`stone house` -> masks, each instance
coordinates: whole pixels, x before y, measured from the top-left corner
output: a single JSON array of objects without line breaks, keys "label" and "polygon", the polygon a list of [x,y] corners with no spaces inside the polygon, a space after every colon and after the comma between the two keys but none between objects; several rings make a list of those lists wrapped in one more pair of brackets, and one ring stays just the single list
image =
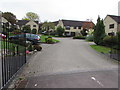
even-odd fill
[{"label": "stone house", "polygon": [[69,36],[74,36],[81,35],[81,31],[85,29],[89,30],[93,28],[94,24],[92,21],[82,21],[68,20],[60,20],[52,23],[56,24],[55,25],[55,29],[59,26],[63,27],[64,29],[65,27],[65,31],[64,35]]},{"label": "stone house", "polygon": [[39,25],[38,21],[26,20],[18,20],[16,24],[17,24],[18,28],[18,29],[22,29],[25,25],[28,26],[26,25],[30,26],[31,30],[36,30],[36,32],[37,34],[39,29]]},{"label": "stone house", "polygon": [[105,30],[106,34],[109,35],[116,35],[116,32],[120,31],[120,16],[111,15],[107,15],[104,20]]}]

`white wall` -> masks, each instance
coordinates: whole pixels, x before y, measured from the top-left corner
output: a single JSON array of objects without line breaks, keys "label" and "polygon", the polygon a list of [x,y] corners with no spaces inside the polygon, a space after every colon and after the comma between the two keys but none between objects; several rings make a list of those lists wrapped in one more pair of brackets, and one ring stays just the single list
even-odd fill
[{"label": "white wall", "polygon": [[[106,34],[109,35],[107,34],[113,32],[116,33],[117,31],[117,22],[114,21],[111,17],[107,16],[104,21],[105,29]],[[114,28],[113,29],[109,29],[109,25],[111,24],[114,24]]]},{"label": "white wall", "polygon": [[[29,21],[26,25],[30,25],[31,30],[36,29],[38,34],[39,25],[33,21]],[[33,25],[36,25],[36,27],[33,27]]]}]

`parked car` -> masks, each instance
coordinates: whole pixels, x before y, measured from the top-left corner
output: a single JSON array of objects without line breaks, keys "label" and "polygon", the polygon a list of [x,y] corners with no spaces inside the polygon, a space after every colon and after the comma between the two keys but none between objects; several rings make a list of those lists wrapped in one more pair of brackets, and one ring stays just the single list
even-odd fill
[{"label": "parked car", "polygon": [[9,39],[11,40],[15,40],[19,39],[29,41],[31,41],[33,45],[34,44],[40,43],[40,36],[35,34],[25,33],[23,34],[19,34],[14,36],[10,36]]},{"label": "parked car", "polygon": [[7,38],[6,37],[6,35],[0,33],[0,37],[3,39]]}]

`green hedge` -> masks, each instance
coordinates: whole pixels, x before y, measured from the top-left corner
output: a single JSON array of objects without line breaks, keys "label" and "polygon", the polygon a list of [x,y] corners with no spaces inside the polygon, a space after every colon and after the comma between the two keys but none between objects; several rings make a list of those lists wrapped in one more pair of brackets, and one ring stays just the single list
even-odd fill
[{"label": "green hedge", "polygon": [[94,41],[94,36],[92,35],[90,35],[86,37],[86,40],[89,41]]},{"label": "green hedge", "polygon": [[118,44],[118,40],[117,36],[106,36],[103,40],[104,45],[109,46],[113,46]]}]

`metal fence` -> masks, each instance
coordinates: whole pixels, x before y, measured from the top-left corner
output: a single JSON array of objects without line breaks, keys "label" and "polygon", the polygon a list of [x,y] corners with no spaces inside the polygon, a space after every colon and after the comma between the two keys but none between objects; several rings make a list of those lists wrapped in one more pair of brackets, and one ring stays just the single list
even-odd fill
[{"label": "metal fence", "polygon": [[[117,36],[117,41],[116,46],[114,43],[111,47],[111,49],[110,58],[114,59],[118,61],[120,61],[120,36],[118,34]],[[113,38],[113,37],[112,36],[112,38]]]},{"label": "metal fence", "polygon": [[[22,43],[20,40],[19,42],[19,38],[17,41],[13,40],[10,40],[11,33],[10,30],[11,25],[10,27],[9,23],[2,23],[2,28],[0,28],[2,32],[0,33],[4,33],[5,36],[6,34],[6,38],[2,37],[4,38],[1,37],[0,42],[0,46],[1,44],[0,49],[1,47],[0,52],[0,75],[1,73],[0,80],[0,89],[1,89],[7,86],[7,85],[16,74],[19,70],[26,62],[26,50],[25,46],[22,46],[21,43]],[[26,41],[22,41],[24,42]]]}]

